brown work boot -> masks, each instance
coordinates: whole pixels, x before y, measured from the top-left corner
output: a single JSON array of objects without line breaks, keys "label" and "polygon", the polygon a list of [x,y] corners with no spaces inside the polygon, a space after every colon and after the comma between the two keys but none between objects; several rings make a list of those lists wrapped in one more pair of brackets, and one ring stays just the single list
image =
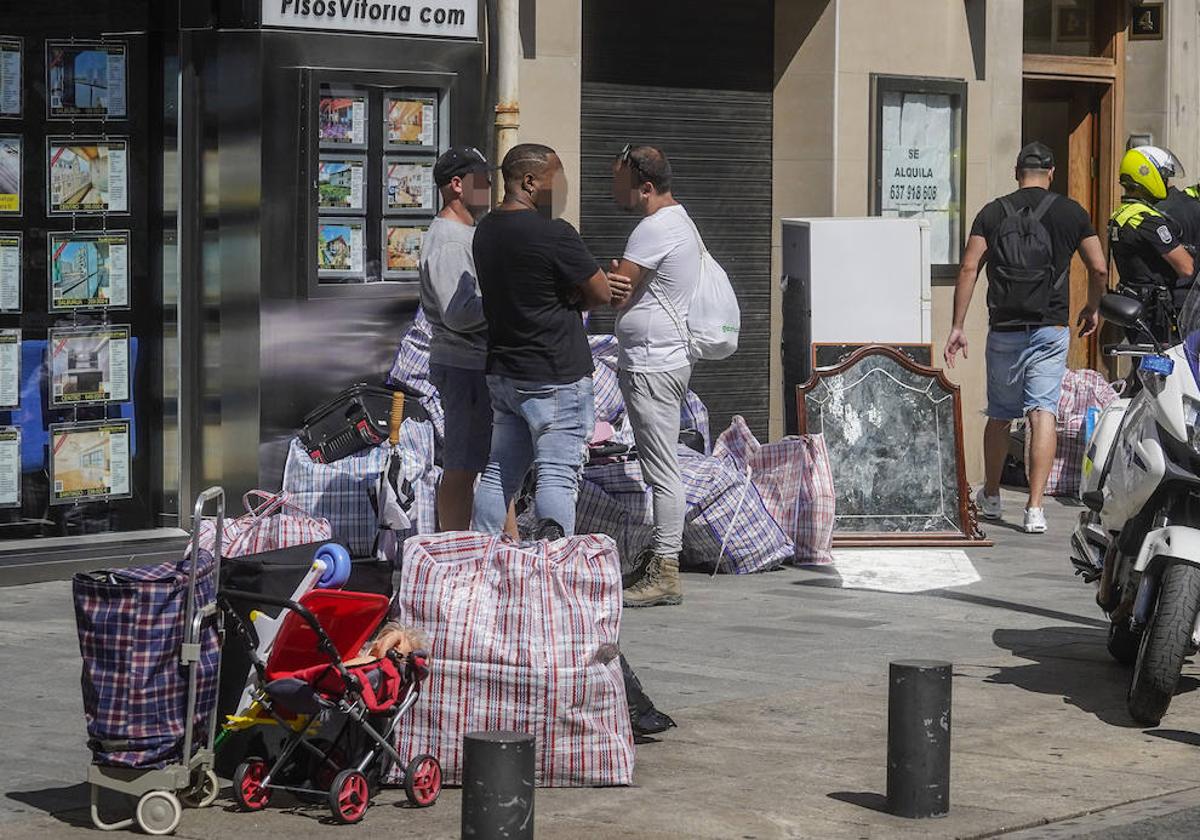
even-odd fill
[{"label": "brown work boot", "polygon": [[644,575],[635,583],[623,591],[624,607],[643,607],[682,604],[682,598],[678,558],[654,555],[647,566]]}]

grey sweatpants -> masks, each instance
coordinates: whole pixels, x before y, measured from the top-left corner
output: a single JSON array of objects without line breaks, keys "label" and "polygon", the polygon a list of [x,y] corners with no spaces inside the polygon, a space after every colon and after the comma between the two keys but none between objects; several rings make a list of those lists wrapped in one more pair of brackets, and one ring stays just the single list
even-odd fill
[{"label": "grey sweatpants", "polygon": [[691,369],[689,365],[672,371],[649,373],[632,372],[622,369],[618,371],[619,382],[634,435],[644,481],[652,490],[654,522],[652,548],[659,556],[676,556],[681,552],[686,503],[677,454],[681,408],[686,395]]}]

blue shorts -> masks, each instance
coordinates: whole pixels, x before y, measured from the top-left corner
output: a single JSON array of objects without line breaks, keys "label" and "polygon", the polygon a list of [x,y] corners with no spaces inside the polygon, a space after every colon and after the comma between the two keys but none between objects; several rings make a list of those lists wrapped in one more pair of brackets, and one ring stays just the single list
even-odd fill
[{"label": "blue shorts", "polygon": [[493,414],[485,371],[453,367],[431,363],[429,379],[438,390],[444,414],[444,440],[442,465],[444,469],[481,473],[487,466],[491,443]]},{"label": "blue shorts", "polygon": [[1066,326],[1031,327],[1015,331],[989,331],[986,350],[988,418],[1000,420],[1018,419],[1035,410],[1044,410],[1057,417],[1062,382],[1066,372],[1070,333]]}]

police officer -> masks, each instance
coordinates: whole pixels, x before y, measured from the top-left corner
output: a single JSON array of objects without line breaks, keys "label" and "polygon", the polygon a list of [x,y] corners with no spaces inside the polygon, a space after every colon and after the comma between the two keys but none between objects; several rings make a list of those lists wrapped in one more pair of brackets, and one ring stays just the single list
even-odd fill
[{"label": "police officer", "polygon": [[1170,342],[1173,338],[1175,315],[1190,286],[1194,272],[1193,258],[1185,246],[1181,224],[1157,207],[1168,195],[1168,180],[1183,173],[1182,165],[1170,151],[1155,146],[1139,146],[1126,151],[1121,163],[1119,180],[1126,192],[1108,223],[1112,255],[1120,275],[1121,286],[1146,304],[1147,319],[1159,340]]}]

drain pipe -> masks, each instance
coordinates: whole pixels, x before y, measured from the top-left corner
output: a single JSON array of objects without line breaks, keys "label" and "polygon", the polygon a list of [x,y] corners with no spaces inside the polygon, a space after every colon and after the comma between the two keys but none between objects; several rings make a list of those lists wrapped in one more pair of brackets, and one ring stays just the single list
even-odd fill
[{"label": "drain pipe", "polygon": [[[520,42],[519,25],[519,0],[498,0],[496,38],[497,60],[497,103],[495,107],[495,164],[499,165],[508,151],[517,145],[520,113],[519,103]],[[498,203],[503,195],[502,178],[497,177],[494,181],[494,192]]]}]

